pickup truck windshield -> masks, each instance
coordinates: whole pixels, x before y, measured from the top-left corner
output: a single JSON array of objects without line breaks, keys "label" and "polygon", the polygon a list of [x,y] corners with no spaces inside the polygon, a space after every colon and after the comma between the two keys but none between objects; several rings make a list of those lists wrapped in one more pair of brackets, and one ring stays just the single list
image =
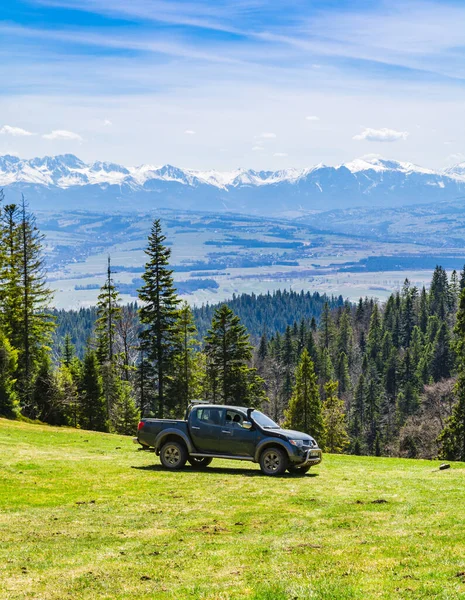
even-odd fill
[{"label": "pickup truck windshield", "polygon": [[257,424],[266,429],[280,429],[280,427],[271,419],[259,411],[255,410],[251,413],[252,418]]}]

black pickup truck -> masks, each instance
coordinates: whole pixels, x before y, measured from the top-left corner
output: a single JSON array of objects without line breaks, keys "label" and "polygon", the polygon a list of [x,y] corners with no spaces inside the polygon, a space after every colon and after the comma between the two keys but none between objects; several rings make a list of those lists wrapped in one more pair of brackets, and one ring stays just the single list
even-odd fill
[{"label": "black pickup truck", "polygon": [[267,475],[281,475],[287,470],[292,473],[305,474],[311,466],[321,463],[322,453],[316,442],[309,434],[283,429],[268,417],[259,411],[247,408],[199,403],[189,406],[184,420],[156,419],[148,418],[140,420],[137,437],[133,440],[147,449],[154,448],[164,467],[171,469],[181,469],[188,460],[194,467],[207,467],[214,458],[244,460],[259,463],[263,473]]}]

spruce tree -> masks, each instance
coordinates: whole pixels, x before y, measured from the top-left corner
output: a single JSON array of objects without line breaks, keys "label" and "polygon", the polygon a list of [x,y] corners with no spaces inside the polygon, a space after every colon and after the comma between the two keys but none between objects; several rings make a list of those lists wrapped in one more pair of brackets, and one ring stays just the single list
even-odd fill
[{"label": "spruce tree", "polygon": [[117,396],[114,405],[112,417],[112,430],[118,434],[127,435],[134,435],[137,430],[137,426],[140,417],[140,413],[136,406],[134,399],[131,392],[131,387],[129,383],[125,381],[119,381],[119,387]]},{"label": "spruce tree", "polygon": [[456,270],[454,269],[451,274],[449,286],[449,310],[451,314],[455,314],[457,308],[460,295],[460,284],[458,275]]},{"label": "spruce tree", "polygon": [[350,431],[353,438],[358,439],[360,445],[360,440],[365,430],[366,421],[365,414],[365,400],[367,391],[365,377],[363,373],[361,373],[354,394],[354,401],[352,407],[352,412],[350,416]]},{"label": "spruce tree", "polygon": [[319,360],[319,365],[318,371],[320,380],[323,385],[334,378],[334,370],[332,361],[330,353],[328,348],[322,348]]},{"label": "spruce tree", "polygon": [[325,440],[325,450],[331,453],[341,453],[349,445],[350,441],[347,431],[344,409],[344,402],[338,396],[338,382],[331,381],[324,385],[325,395],[325,400],[323,406],[324,423],[326,435]]},{"label": "spruce tree", "polygon": [[97,344],[97,356],[101,365],[107,362],[113,363],[115,348],[115,335],[118,322],[121,320],[122,310],[119,304],[119,293],[113,281],[110,256],[108,256],[107,273],[107,278],[99,293],[97,304],[96,338]]},{"label": "spruce tree", "polygon": [[75,355],[75,349],[72,343],[70,334],[66,333],[63,346],[61,356],[63,366],[64,365],[69,369],[72,361]]},{"label": "spruce tree", "polygon": [[339,355],[343,352],[347,358],[349,364],[351,364],[353,359],[352,355],[353,353],[353,332],[351,322],[350,314],[345,310],[341,316],[339,324],[337,339],[337,347]]},{"label": "spruce tree", "polygon": [[454,363],[454,358],[451,346],[451,342],[449,330],[447,324],[443,322],[436,334],[433,346],[431,365],[431,373],[434,381],[438,381],[441,379],[450,377]]},{"label": "spruce tree", "polygon": [[288,409],[285,413],[285,427],[305,432],[313,436],[317,441],[319,445],[323,448],[325,443],[325,431],[322,413],[322,408],[317,380],[313,364],[307,351],[304,348],[296,372],[296,381]]},{"label": "spruce tree", "polygon": [[453,409],[452,414],[447,421],[443,430],[438,439],[441,450],[441,456],[449,460],[456,460],[465,461],[465,289],[462,289],[454,332],[456,337],[456,351],[459,363],[459,374],[456,385],[455,390],[457,401]]},{"label": "spruce tree", "polygon": [[17,366],[17,351],[11,345],[4,333],[0,329],[0,415],[4,417],[16,417],[19,411],[19,404],[15,387],[15,374]]},{"label": "spruce tree", "polygon": [[320,321],[320,328],[319,326],[320,337],[319,338],[321,347],[328,350],[331,354],[333,350],[336,332],[334,322],[332,318],[330,307],[328,301],[324,305],[323,310]]},{"label": "spruce tree", "polygon": [[80,423],[82,428],[87,429],[105,432],[109,430],[108,418],[102,380],[100,373],[99,364],[95,351],[88,349],[85,355],[80,390]]},{"label": "spruce tree", "polygon": [[382,367],[381,355],[383,334],[378,305],[375,303],[371,316],[367,342],[367,353],[371,363],[380,371]]},{"label": "spruce tree", "polygon": [[137,405],[143,417],[150,417],[154,416],[153,409],[155,402],[155,370],[152,363],[147,358],[143,350],[140,348],[139,355],[139,360],[137,366],[135,381],[135,388],[137,401]]},{"label": "spruce tree", "polygon": [[252,349],[246,329],[240,322],[240,320],[227,305],[222,305],[215,311],[210,328],[205,339],[205,352],[207,364],[207,392],[210,399],[215,403],[233,404],[241,406],[258,406],[266,398],[264,390],[264,382],[257,374],[255,369],[248,366],[252,356]]},{"label": "spruce tree", "polygon": [[366,387],[365,408],[366,421],[365,434],[364,436],[366,445],[370,454],[374,454],[374,449],[376,436],[379,431],[380,424],[379,420],[382,388],[381,388],[378,374],[374,366],[372,366]]},{"label": "spruce tree", "polygon": [[[460,274],[459,286],[460,288],[460,293],[461,295],[461,291],[465,288],[465,264]],[[460,301],[460,298],[459,299]]]},{"label": "spruce tree", "polygon": [[435,315],[441,320],[445,319],[449,311],[450,303],[450,295],[449,284],[446,271],[440,266],[436,266],[433,275],[429,295],[430,314]]},{"label": "spruce tree", "polygon": [[160,220],[156,219],[153,223],[148,241],[148,247],[146,253],[149,259],[145,266],[145,271],[142,277],[144,282],[142,287],[139,291],[139,297],[143,304],[140,310],[140,319],[144,327],[141,333],[141,345],[147,360],[152,364],[156,377],[156,389],[155,400],[157,417],[163,418],[165,410],[165,404],[170,401],[169,386],[169,380],[172,374],[176,349],[174,342],[174,336],[178,314],[178,307],[179,301],[173,284],[172,271],[168,268],[171,251],[165,244],[166,238],[162,232]]},{"label": "spruce tree", "polygon": [[10,205],[4,208],[2,223],[2,238],[7,248],[6,259],[1,275],[1,288],[0,295],[3,300],[3,311],[2,318],[4,330],[11,343],[18,351],[17,387],[22,407],[25,413],[33,417],[37,410],[33,398],[34,379],[43,351],[51,341],[51,332],[55,327],[49,308],[53,294],[47,286],[42,246],[44,237],[38,230],[34,216],[28,212],[26,203],[23,196],[21,206]]},{"label": "spruce tree", "polygon": [[348,394],[351,390],[351,382],[349,370],[349,365],[347,357],[345,353],[341,352],[338,359],[336,371],[336,376],[338,381],[339,387],[341,394]]},{"label": "spruce tree", "polygon": [[19,207],[13,203],[4,207],[1,213],[0,232],[0,245],[2,249],[2,259],[0,263],[0,322],[6,336],[16,350],[20,348],[22,339],[21,335],[22,307],[21,278],[20,226],[21,216]]},{"label": "spruce tree", "polygon": [[199,397],[203,378],[198,359],[198,354],[199,342],[197,338],[197,329],[194,322],[192,312],[188,304],[184,302],[179,310],[179,314],[174,335],[175,336],[176,352],[174,358],[172,381],[172,393],[176,400],[176,404],[174,408],[174,413],[180,416],[184,413],[190,401]]},{"label": "spruce tree", "polygon": [[291,396],[294,376],[295,350],[294,342],[290,326],[287,326],[285,332],[282,346],[281,359],[285,371],[283,380],[283,384],[281,394],[285,404],[287,404]]},{"label": "spruce tree", "polygon": [[268,354],[268,341],[266,333],[264,331],[261,337],[257,354],[260,361],[264,361],[267,358]]},{"label": "spruce tree", "polygon": [[419,321],[419,326],[422,333],[426,333],[427,323],[429,314],[428,309],[429,311],[428,302],[428,296],[425,287],[423,286],[420,297]]},{"label": "spruce tree", "polygon": [[408,283],[408,287],[404,285],[405,288],[402,306],[401,319],[402,343],[405,348],[410,344],[410,342],[412,331],[416,323],[416,320],[414,308],[414,300],[417,292],[416,288],[411,288]]}]

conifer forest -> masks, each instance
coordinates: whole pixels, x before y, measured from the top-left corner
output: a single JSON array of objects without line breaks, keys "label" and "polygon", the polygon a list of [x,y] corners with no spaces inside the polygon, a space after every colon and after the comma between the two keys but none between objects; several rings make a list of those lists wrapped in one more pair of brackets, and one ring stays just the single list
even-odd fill
[{"label": "conifer forest", "polygon": [[327,452],[367,455],[465,460],[465,272],[448,274],[440,265],[435,268],[429,288],[418,289],[406,280],[401,290],[392,294],[384,305],[366,297],[353,304],[340,297],[283,291],[271,294],[235,296],[227,303],[192,308],[178,297],[170,266],[170,251],[159,220],[154,220],[146,247],[146,262],[137,304],[122,305],[109,258],[96,307],[76,311],[54,310],[43,251],[44,241],[24,198],[20,204],[8,204],[0,194],[0,416],[130,435],[135,432],[140,416],[182,418],[192,399],[204,399],[214,403],[257,407],[284,426],[310,433]]}]

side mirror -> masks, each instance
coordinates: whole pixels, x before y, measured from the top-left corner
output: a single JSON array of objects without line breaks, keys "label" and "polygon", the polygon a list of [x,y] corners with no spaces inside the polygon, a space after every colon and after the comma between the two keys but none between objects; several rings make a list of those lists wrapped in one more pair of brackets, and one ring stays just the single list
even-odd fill
[{"label": "side mirror", "polygon": [[242,426],[243,429],[250,430],[252,429],[253,425],[250,421],[243,421]]}]

